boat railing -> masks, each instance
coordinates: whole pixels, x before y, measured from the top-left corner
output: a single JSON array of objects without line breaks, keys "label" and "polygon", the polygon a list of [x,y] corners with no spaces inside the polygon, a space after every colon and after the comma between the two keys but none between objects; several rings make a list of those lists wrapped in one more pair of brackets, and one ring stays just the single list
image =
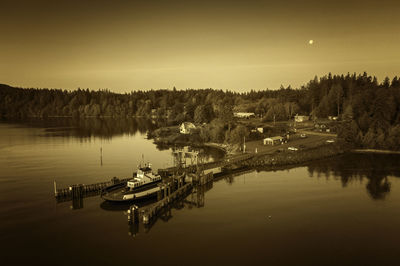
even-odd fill
[{"label": "boat railing", "polygon": [[122,181],[124,182],[117,183],[109,186],[102,189],[101,194],[102,196],[105,193],[109,192],[116,189],[123,187],[127,184],[127,181]]}]

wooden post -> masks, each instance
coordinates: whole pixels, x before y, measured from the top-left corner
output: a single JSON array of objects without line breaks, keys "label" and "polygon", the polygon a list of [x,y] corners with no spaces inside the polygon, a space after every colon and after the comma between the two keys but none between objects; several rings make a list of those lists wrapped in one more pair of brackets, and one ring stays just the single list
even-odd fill
[{"label": "wooden post", "polygon": [[150,216],[149,218],[150,214],[148,212],[144,214],[143,215],[143,224],[148,224],[150,221]]},{"label": "wooden post", "polygon": [[102,147],[100,147],[100,164],[102,167],[103,163],[103,159],[102,161],[103,153]]},{"label": "wooden post", "polygon": [[160,189],[157,193],[157,201],[160,201],[161,199],[161,187]]},{"label": "wooden post", "polygon": [[132,208],[131,206],[131,211],[133,212],[132,214],[133,222],[136,223],[139,221],[139,210],[138,206],[134,205],[133,206]]},{"label": "wooden post", "polygon": [[138,206],[134,205],[133,206],[132,205],[128,211],[128,222],[131,223],[138,223],[139,219],[139,210]]},{"label": "wooden post", "polygon": [[54,180],[54,189],[55,197],[59,196],[58,195],[57,188],[56,180]]}]

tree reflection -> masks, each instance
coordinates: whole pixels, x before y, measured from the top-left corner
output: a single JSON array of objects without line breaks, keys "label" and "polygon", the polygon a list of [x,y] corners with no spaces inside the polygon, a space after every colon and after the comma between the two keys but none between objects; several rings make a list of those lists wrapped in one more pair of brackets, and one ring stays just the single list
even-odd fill
[{"label": "tree reflection", "polygon": [[19,123],[32,127],[45,128],[44,136],[55,137],[59,136],[64,137],[77,137],[83,139],[90,139],[92,137],[97,137],[105,139],[110,139],[113,137],[126,134],[130,135],[134,135],[138,133],[143,134],[147,132],[155,130],[158,126],[158,122],[149,119],[139,118],[86,118],[82,119],[76,118],[48,118],[46,119],[33,119],[8,121],[8,122]]},{"label": "tree reflection", "polygon": [[388,176],[400,177],[400,168],[398,167],[399,157],[398,155],[367,154],[348,154],[334,159],[324,160],[308,164],[308,171],[311,177],[315,175],[320,178],[323,173],[328,178],[330,174],[336,178],[341,180],[342,186],[345,187],[352,182],[362,182],[365,177],[368,181],[366,188],[369,195],[375,200],[383,200],[389,193],[391,189],[391,184],[389,181]]}]

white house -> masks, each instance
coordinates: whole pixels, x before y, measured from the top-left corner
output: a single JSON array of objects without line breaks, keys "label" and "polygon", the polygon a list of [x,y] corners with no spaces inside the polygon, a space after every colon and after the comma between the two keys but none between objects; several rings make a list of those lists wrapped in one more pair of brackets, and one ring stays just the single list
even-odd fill
[{"label": "white house", "polygon": [[277,136],[273,137],[269,137],[264,139],[263,141],[264,145],[271,145],[280,144],[282,143],[284,138],[280,136]]},{"label": "white house", "polygon": [[309,120],[309,116],[301,115],[296,115],[295,118],[295,122],[302,122],[307,121]]},{"label": "white house", "polygon": [[234,117],[241,118],[248,118],[255,117],[255,113],[251,112],[235,112],[234,115]]},{"label": "white house", "polygon": [[183,122],[180,126],[180,133],[183,134],[188,134],[192,133],[192,131],[196,128],[194,124],[190,122]]}]

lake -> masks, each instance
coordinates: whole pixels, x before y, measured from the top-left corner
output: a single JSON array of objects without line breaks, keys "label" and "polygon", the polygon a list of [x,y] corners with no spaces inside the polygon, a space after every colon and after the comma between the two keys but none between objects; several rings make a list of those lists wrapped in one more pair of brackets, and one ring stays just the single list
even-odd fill
[{"label": "lake", "polygon": [[[157,127],[150,121],[106,121],[90,120],[75,122],[54,120],[38,121],[20,123],[0,122],[0,229],[1,261],[6,265],[226,265],[397,265],[399,252],[398,237],[400,233],[400,157],[393,155],[375,155],[349,154],[274,171],[258,169],[219,178],[213,184],[175,204],[149,227],[128,225],[125,206],[105,204],[99,196],[85,198],[78,208],[70,201],[57,203],[54,197],[53,181],[60,187],[81,183],[87,184],[109,180],[113,177],[130,177],[141,161],[151,162],[155,170],[173,165],[174,157],[170,148],[157,146],[146,138],[146,132]],[[216,151],[205,149],[203,153],[207,160],[214,160],[223,156]]]}]

